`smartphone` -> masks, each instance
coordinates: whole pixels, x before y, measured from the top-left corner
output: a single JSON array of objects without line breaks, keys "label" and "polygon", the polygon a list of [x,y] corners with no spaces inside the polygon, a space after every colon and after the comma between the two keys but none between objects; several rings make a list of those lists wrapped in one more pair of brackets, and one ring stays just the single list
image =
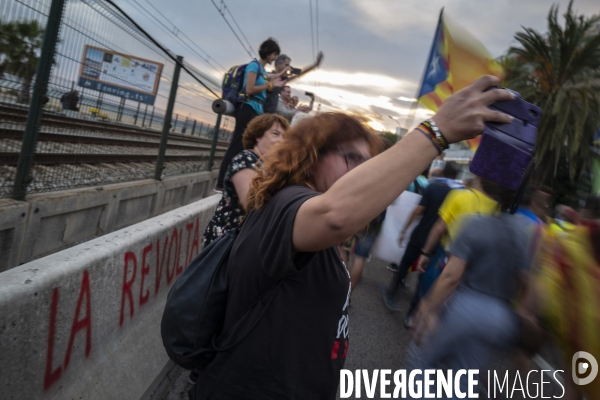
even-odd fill
[{"label": "smartphone", "polygon": [[533,159],[538,127],[542,113],[540,108],[523,100],[519,93],[512,91],[515,95],[515,99],[508,101],[502,101],[493,104],[488,108],[514,116],[513,122],[506,124],[486,123],[480,142],[469,168],[472,173],[516,191],[521,185]]},{"label": "smartphone", "polygon": [[290,67],[290,73],[296,75],[300,75],[302,72],[303,71],[299,68]]},{"label": "smartphone", "polygon": [[311,92],[305,92],[305,95],[311,97],[309,96],[313,96],[315,95]]}]

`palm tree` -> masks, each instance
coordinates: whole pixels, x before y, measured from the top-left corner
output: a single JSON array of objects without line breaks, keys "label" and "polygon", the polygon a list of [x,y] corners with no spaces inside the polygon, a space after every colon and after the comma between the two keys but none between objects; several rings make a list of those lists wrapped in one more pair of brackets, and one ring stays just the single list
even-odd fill
[{"label": "palm tree", "polygon": [[524,99],[541,107],[543,114],[540,122],[536,152],[538,163],[537,177],[547,183],[555,181],[560,169],[567,172],[567,179],[573,180],[581,171],[585,164],[595,133],[600,125],[600,15],[590,16],[577,15],[573,12],[571,0],[564,16],[565,23],[563,28],[558,22],[558,6],[552,6],[548,15],[548,33],[542,34],[532,29],[526,28],[514,36],[520,46],[511,47],[503,61],[506,70],[505,85],[519,91]]},{"label": "palm tree", "polygon": [[45,29],[35,20],[25,22],[20,22],[16,21],[5,23],[0,25],[0,72],[12,74],[17,77],[23,82],[17,100],[20,103],[29,103],[31,85],[37,69]]}]

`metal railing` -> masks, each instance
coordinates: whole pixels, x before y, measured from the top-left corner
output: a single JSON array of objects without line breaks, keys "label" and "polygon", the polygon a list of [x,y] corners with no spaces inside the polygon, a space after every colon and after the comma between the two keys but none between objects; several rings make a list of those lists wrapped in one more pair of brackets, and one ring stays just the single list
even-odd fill
[{"label": "metal railing", "polygon": [[218,84],[200,73],[182,57],[178,58],[144,31],[112,2],[97,0],[0,0],[0,197],[11,197],[21,200],[28,194],[152,178],[161,179],[166,176],[208,170],[210,159],[219,162],[233,132],[223,128],[234,124],[226,118],[222,128],[209,106],[220,90]]}]

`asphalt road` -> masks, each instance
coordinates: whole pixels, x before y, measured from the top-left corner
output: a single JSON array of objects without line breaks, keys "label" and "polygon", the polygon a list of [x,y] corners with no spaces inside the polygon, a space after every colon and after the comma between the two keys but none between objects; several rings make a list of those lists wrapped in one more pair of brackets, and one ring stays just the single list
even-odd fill
[{"label": "asphalt road", "polygon": [[[390,312],[383,307],[379,288],[382,283],[388,283],[392,275],[385,267],[386,263],[379,260],[373,260],[365,265],[362,280],[353,293],[349,313],[350,341],[345,368],[354,371],[358,369],[368,370],[370,374],[376,369],[388,369],[395,370],[407,368],[407,351],[411,342],[411,336],[404,326],[404,318],[416,284],[416,273],[411,273],[408,278],[408,287],[399,291],[397,299],[401,302],[402,312]],[[505,370],[509,372],[508,386],[517,389],[510,395],[496,398],[528,399],[535,397],[541,398],[541,393],[534,397],[536,385],[541,379],[541,373],[532,373],[529,380],[530,397],[519,389],[519,383],[515,384],[517,370],[513,351],[504,351],[496,355],[490,369],[497,372],[498,376],[504,377]],[[164,400],[188,400],[187,392],[191,387],[187,380],[188,372],[184,371],[172,384]],[[559,352],[547,345],[541,353],[542,359],[555,368],[560,364]],[[544,396],[561,396],[561,388],[553,381],[544,385]],[[551,373],[544,376],[544,382],[552,381]],[[526,377],[522,374],[522,386],[526,387]],[[540,366],[532,363],[532,369],[541,370]],[[373,398],[379,399],[379,387]],[[361,398],[367,398],[363,389]]]}]

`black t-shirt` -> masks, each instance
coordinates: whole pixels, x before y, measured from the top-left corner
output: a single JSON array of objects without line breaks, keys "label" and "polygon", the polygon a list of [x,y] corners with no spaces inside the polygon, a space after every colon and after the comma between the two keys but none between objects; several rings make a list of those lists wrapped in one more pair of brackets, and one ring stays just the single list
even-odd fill
[{"label": "black t-shirt", "polygon": [[264,113],[275,113],[277,109],[279,99],[279,95],[282,89],[281,87],[274,87],[272,91],[273,92],[268,93],[265,101],[263,107]]},{"label": "black t-shirt", "polygon": [[276,399],[335,399],[340,371],[343,367],[348,348],[348,307],[350,291],[349,275],[336,249],[332,247],[315,253],[300,253],[293,255],[292,235],[295,216],[303,202],[320,194],[304,186],[290,186],[281,190],[260,209],[249,213],[232,249],[229,267],[229,296],[224,329],[233,325],[260,296],[275,285],[272,301],[252,332],[231,350],[220,353],[204,368],[197,382],[197,399],[255,399],[259,400]]},{"label": "black t-shirt", "polygon": [[424,189],[421,201],[419,205],[425,207],[422,217],[419,223],[415,228],[410,239],[410,244],[421,249],[424,246],[430,231],[438,218],[438,211],[451,188],[442,183],[434,181]]}]

